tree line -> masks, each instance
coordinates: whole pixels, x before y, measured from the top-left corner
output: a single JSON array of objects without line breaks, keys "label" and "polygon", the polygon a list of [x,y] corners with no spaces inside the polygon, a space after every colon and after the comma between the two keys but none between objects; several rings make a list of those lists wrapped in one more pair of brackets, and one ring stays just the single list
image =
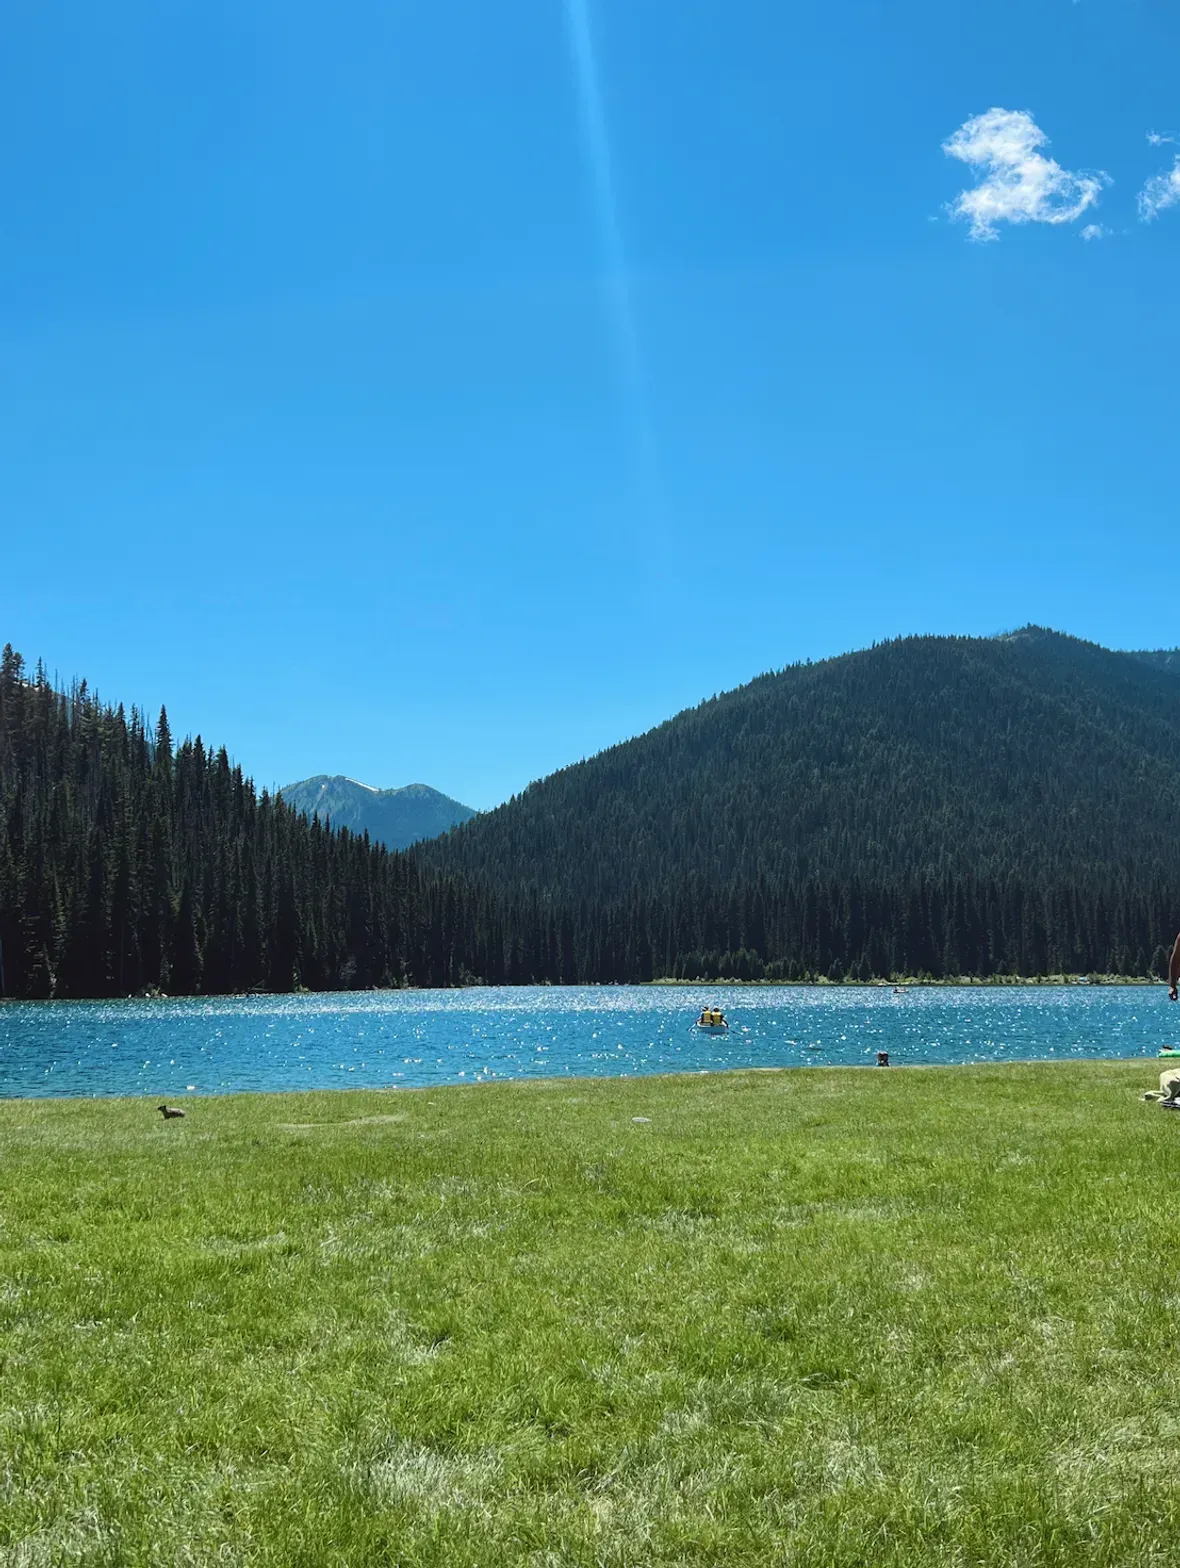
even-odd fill
[{"label": "tree line", "polygon": [[[630,879],[615,864],[578,879],[541,877],[524,825],[509,818],[505,832],[517,859],[501,846],[465,865],[454,846],[485,818],[425,849],[399,854],[296,811],[246,778],[224,749],[207,748],[199,737],[175,744],[164,710],[155,722],[100,701],[83,682],[62,690],[7,646],[0,657],[0,997],[88,997],[492,984],[640,982],[655,979],[866,979],[903,975],[978,976],[1084,972],[1143,974],[1157,968],[1177,917],[1174,879],[1087,860],[1069,877],[1031,864],[895,863],[864,855],[857,870],[805,856],[760,858],[723,830],[721,840],[738,846],[729,858],[696,844],[691,854],[637,857]],[[618,786],[610,808],[618,818],[638,811],[632,790]],[[697,820],[706,825],[710,798],[702,791]],[[617,852],[607,834],[600,853]]]},{"label": "tree line", "polygon": [[450,890],[426,887],[424,970],[431,984],[578,984],[641,983],[654,980],[864,981],[918,976],[931,979],[1078,974],[1141,976],[1163,973],[1177,916],[1174,890],[1162,881],[1142,888],[1120,880],[1108,885],[1030,886],[1015,878],[983,881],[948,876],[943,879],[917,877],[881,886],[852,879],[806,879],[784,885],[686,882],[619,901],[558,902],[537,892],[518,891],[463,906]]},{"label": "tree line", "polygon": [[20,656],[7,646],[0,658],[0,960],[4,995],[102,997],[158,990],[172,994],[398,985],[412,979],[418,895],[416,868],[365,840],[306,819],[246,779],[224,750],[207,749],[199,737],[174,747],[165,710],[150,731],[141,714],[102,704],[82,684],[57,691],[40,667],[27,679]]}]

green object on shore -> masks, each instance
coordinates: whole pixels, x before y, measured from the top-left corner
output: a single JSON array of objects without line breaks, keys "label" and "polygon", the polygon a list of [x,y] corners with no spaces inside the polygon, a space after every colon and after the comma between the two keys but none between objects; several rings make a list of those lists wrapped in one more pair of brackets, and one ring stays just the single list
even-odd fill
[{"label": "green object on shore", "polygon": [[732,1073],[680,1078],[544,1082],[408,1091],[185,1099],[186,1119],[163,1122],[151,1100],[0,1102],[0,1562],[300,1565],[740,1565],[1127,1565],[1172,1562],[1180,1532],[1174,1413],[1180,1402],[1174,1260],[1161,1232],[1159,1186],[1178,1160],[1177,1123],[1142,1104],[1143,1062]]},{"label": "green object on shore", "polygon": [[1166,1059],[1171,1058],[1180,1059],[1180,1048],[1172,1047],[1165,1047],[1160,1050],[1158,1054],[1160,1059]]}]

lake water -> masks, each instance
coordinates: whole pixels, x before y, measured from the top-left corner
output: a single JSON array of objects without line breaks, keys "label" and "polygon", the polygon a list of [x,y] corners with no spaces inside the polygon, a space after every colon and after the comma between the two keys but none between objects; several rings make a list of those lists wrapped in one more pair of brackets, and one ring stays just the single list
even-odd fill
[{"label": "lake water", "polygon": [[[1151,1056],[1180,1035],[1180,1008],[1170,1009],[1163,987],[932,988],[894,995],[889,988],[514,988],[112,1002],[0,1003],[0,1097],[130,1095],[176,1098],[189,1093],[367,1087],[408,1087],[544,1076],[615,1076],[757,1067],[872,1064],[882,1048],[896,1065]],[[696,1030],[694,1020],[704,1004],[723,1006],[732,1028],[721,1037]]]}]

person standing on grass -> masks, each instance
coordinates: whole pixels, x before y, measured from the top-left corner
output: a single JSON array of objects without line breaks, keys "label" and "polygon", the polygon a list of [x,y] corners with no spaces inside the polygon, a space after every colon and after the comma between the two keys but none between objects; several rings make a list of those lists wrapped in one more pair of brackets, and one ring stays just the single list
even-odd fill
[{"label": "person standing on grass", "polygon": [[1180,981],[1180,934],[1178,934],[1170,957],[1168,978],[1169,988],[1169,1001],[1176,1002],[1180,993],[1177,986]]}]

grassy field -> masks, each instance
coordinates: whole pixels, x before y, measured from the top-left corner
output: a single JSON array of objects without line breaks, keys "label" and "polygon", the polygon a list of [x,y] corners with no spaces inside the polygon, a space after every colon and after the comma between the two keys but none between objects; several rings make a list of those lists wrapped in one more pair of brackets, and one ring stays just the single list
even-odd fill
[{"label": "grassy field", "polygon": [[186,1101],[187,1119],[165,1124],[146,1102],[0,1102],[0,1564],[44,1564],[625,1565],[1176,1564],[1180,1559],[1180,1297],[1175,1232],[1180,1117],[1140,1101],[1156,1063],[796,1072]]}]

